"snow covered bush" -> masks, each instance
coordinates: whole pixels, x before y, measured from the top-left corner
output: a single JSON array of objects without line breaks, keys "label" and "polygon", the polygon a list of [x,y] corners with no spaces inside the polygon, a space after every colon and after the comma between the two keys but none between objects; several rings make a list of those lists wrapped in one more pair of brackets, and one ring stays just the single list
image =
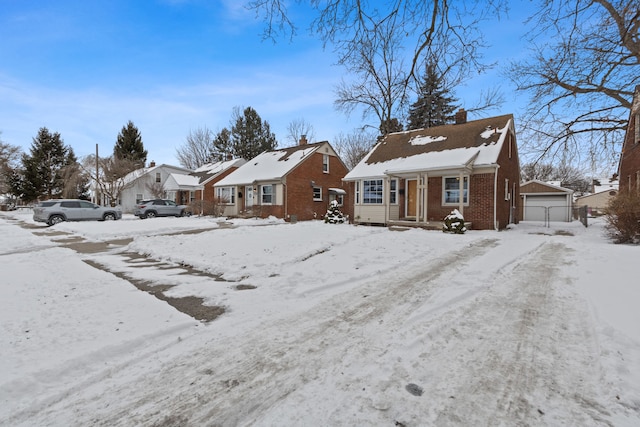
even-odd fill
[{"label": "snow covered bush", "polygon": [[464,224],[464,219],[461,213],[455,208],[450,214],[445,217],[444,221],[443,232],[449,232],[457,234],[462,234],[466,232],[466,228]]},{"label": "snow covered bush", "polygon": [[605,211],[607,224],[606,228],[609,236],[617,243],[638,243],[640,240],[640,195],[634,191],[627,191],[625,192],[619,192],[617,196],[611,199]]},{"label": "snow covered bush", "polygon": [[334,224],[340,223],[344,223],[346,219],[338,207],[338,201],[332,200],[330,205],[324,217],[324,222]]}]

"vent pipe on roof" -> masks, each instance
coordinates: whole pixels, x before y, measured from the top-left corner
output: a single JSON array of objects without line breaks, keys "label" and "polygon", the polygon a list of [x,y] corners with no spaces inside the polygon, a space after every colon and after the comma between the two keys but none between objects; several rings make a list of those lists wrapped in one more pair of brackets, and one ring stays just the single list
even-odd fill
[{"label": "vent pipe on roof", "polygon": [[455,123],[458,124],[463,124],[467,122],[467,111],[464,110],[464,108],[460,108],[455,114]]}]

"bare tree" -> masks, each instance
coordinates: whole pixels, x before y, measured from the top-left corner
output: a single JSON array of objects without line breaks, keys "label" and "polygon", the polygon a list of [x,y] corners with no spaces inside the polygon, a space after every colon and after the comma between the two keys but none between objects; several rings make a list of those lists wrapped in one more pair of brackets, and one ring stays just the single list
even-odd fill
[{"label": "bare tree", "polygon": [[530,22],[535,29],[528,37],[532,47],[531,59],[511,64],[508,72],[518,89],[530,95],[530,107],[521,119],[521,130],[526,131],[528,144],[523,153],[539,158],[560,159],[583,157],[594,163],[602,161],[615,162],[626,123],[634,88],[640,81],[640,0],[545,0]]},{"label": "bare tree", "polygon": [[335,106],[349,115],[355,108],[362,108],[363,119],[370,115],[374,115],[377,119],[377,126],[383,135],[392,131],[388,126],[395,119],[400,122],[404,121],[402,115],[407,103],[407,77],[403,62],[403,49],[401,43],[401,36],[396,25],[397,16],[393,16],[379,25],[371,24],[373,32],[367,32],[361,44],[352,47],[353,52],[341,62],[350,72],[356,75],[355,81],[351,82],[342,81],[336,90],[336,97]]},{"label": "bare tree", "polygon": [[[416,90],[419,84],[420,73],[426,60],[437,56],[442,71],[452,84],[468,77],[472,71],[483,72],[488,66],[480,62],[480,50],[484,45],[479,26],[488,17],[501,12],[506,3],[501,0],[485,2],[463,2],[447,0],[399,0],[372,4],[358,0],[335,0],[324,2],[310,0],[297,2],[307,4],[316,14],[309,31],[318,35],[325,45],[330,44],[338,55],[338,63],[356,76],[354,83],[342,82],[337,89],[336,107],[348,113],[361,106],[364,116],[375,115],[380,122],[370,125],[385,130],[385,123],[392,123],[392,119],[404,120],[408,91]],[[265,19],[264,37],[274,39],[284,34],[293,37],[298,29],[290,17],[285,0],[252,0],[246,5]]]},{"label": "bare tree", "polygon": [[291,141],[294,145],[299,143],[300,139],[304,135],[309,142],[314,142],[315,138],[314,129],[310,123],[306,122],[304,118],[297,118],[290,122],[287,128],[288,132],[287,139]]},{"label": "bare tree", "polygon": [[161,199],[164,198],[166,193],[163,184],[159,182],[155,182],[151,183],[147,182],[145,185],[145,187],[150,194],[155,198]]},{"label": "bare tree", "polygon": [[22,153],[20,147],[11,145],[0,140],[0,194],[4,195],[10,193],[10,178],[12,174],[19,166],[19,161]]},{"label": "bare tree", "polygon": [[132,186],[136,177],[144,173],[144,169],[135,169],[137,162],[131,159],[119,158],[112,156],[102,158],[98,158],[98,165],[96,169],[96,160],[94,155],[90,155],[83,158],[82,167],[86,174],[90,176],[94,184],[94,189],[99,196],[98,204],[104,200],[112,206],[117,204],[123,190]]},{"label": "bare tree", "polygon": [[355,131],[349,134],[340,134],[335,138],[334,147],[349,170],[353,169],[366,155],[377,141],[377,132],[360,130],[361,131]]},{"label": "bare tree", "polygon": [[213,133],[206,127],[190,130],[187,136],[184,144],[176,149],[176,155],[180,165],[188,169],[194,170],[212,160],[214,144],[213,139]]}]

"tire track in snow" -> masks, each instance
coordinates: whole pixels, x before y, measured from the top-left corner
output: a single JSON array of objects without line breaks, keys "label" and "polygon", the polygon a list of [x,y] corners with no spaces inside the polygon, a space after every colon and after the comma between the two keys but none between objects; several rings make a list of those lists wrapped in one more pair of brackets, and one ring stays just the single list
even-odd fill
[{"label": "tire track in snow", "polygon": [[[394,273],[382,276],[357,288],[323,302],[305,314],[278,320],[246,335],[233,340],[212,340],[209,346],[197,346],[190,357],[167,361],[152,375],[126,380],[127,368],[117,378],[107,379],[93,391],[88,387],[82,398],[50,408],[50,411],[74,412],[76,420],[87,420],[93,425],[115,426],[142,423],[149,425],[168,425],[178,420],[180,425],[250,425],[272,407],[282,401],[300,385],[314,381],[327,366],[340,365],[340,359],[371,338],[360,334],[364,328],[380,329],[379,319],[398,317],[398,325],[403,323],[406,308],[428,299],[438,278],[497,245],[495,239],[478,239],[459,251],[445,254],[435,261],[402,274]],[[123,396],[118,408],[107,407],[109,400],[101,404],[99,393]],[[398,326],[383,325],[392,329]],[[173,390],[168,396],[166,390]]]}]

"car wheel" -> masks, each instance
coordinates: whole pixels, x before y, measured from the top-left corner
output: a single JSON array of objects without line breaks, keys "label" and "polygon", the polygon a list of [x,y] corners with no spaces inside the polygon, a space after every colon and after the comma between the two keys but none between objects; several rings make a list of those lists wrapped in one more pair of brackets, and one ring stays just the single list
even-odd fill
[{"label": "car wheel", "polygon": [[155,218],[157,215],[155,211],[148,211],[147,213],[146,211],[145,217],[148,218]]},{"label": "car wheel", "polygon": [[114,213],[107,213],[103,215],[103,220],[108,221],[112,221],[116,219],[116,217]]},{"label": "car wheel", "polygon": [[60,215],[54,215],[50,217],[48,223],[51,226],[60,223],[64,221],[64,217]]}]

